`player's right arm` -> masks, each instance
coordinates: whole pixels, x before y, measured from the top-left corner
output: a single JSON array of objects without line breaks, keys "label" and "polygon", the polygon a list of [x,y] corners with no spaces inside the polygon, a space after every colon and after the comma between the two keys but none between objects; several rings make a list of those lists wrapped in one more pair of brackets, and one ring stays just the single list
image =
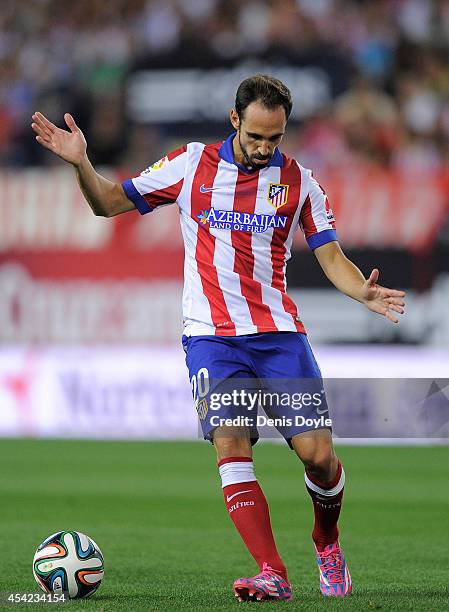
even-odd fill
[{"label": "player's right arm", "polygon": [[95,215],[107,217],[111,217],[135,209],[135,205],[126,195],[121,184],[110,181],[95,171],[87,156],[87,145],[83,134],[76,124],[72,116],[67,113],[63,116],[70,131],[59,128],[37,111],[33,116],[32,128],[36,134],[37,142],[61,158],[74,166],[78,182],[85,197]]}]

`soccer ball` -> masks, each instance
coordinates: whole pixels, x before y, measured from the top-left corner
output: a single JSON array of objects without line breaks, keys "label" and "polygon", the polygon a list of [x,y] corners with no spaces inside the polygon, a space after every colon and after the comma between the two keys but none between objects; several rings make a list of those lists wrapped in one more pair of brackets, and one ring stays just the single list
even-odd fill
[{"label": "soccer ball", "polygon": [[104,573],[104,561],[102,553],[98,546],[93,540],[82,533],[74,531],[60,531],[50,536],[40,544],[34,556],[33,563],[33,575],[39,586],[47,593],[53,592],[59,594],[66,593],[70,599],[85,598],[93,594],[100,586]]}]

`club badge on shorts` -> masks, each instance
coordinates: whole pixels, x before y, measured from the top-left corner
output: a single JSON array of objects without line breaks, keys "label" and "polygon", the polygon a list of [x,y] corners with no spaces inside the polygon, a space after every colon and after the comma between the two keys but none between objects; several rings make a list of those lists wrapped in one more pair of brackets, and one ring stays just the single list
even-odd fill
[{"label": "club badge on shorts", "polygon": [[208,403],[206,398],[204,398],[197,402],[196,409],[200,420],[204,420],[206,418],[208,411]]},{"label": "club badge on shorts", "polygon": [[269,183],[268,187],[267,200],[276,210],[287,203],[288,197],[289,185],[283,184]]}]

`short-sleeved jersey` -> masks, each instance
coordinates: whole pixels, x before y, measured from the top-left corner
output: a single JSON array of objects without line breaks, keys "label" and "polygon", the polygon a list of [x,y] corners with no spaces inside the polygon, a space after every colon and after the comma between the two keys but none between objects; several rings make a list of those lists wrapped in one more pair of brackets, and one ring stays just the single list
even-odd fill
[{"label": "short-sleeved jersey", "polygon": [[122,183],[124,191],[142,215],[176,201],[180,210],[181,227],[185,250],[183,306],[184,334],[231,336],[264,332],[287,331],[306,333],[295,304],[286,292],[286,265],[291,255],[291,246],[294,233],[300,225],[311,250],[337,239],[333,214],[326,195],[309,170],[277,149],[266,167],[250,171],[235,162],[232,145],[233,133],[226,141],[213,144],[191,143],[169,154],[139,175]]}]

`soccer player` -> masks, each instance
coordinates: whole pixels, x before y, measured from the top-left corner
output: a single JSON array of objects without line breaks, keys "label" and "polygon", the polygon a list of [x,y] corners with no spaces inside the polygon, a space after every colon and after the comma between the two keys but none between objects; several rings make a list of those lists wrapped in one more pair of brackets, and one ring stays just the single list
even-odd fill
[{"label": "soccer player", "polygon": [[[230,118],[234,131],[225,141],[206,145],[195,141],[170,153],[137,176],[118,185],[99,175],[89,162],[85,138],[70,114],[64,116],[69,131],[58,128],[38,111],[32,117],[37,142],[74,166],[81,190],[96,215],[110,217],[136,209],[143,215],[167,204],[178,203],[185,252],[185,280],[183,298],[184,333],[183,343],[196,405],[205,438],[212,441],[216,449],[226,508],[242,539],[261,571],[255,576],[234,581],[234,591],[239,600],[288,600],[293,596],[288,574],[273,537],[267,501],[253,471],[252,445],[258,437],[253,428],[225,423],[215,417],[228,417],[236,406],[208,409],[212,381],[257,380],[315,381],[321,388],[321,375],[295,304],[287,295],[285,273],[294,233],[299,225],[326,276],[340,291],[396,324],[396,313],[404,313],[404,292],[378,286],[379,271],[375,268],[367,279],[343,253],[338,242],[333,215],[326,194],[309,171],[279,150],[292,106],[291,93],[283,83],[271,76],[255,75],[240,83]],[[315,404],[301,407],[306,423],[280,425],[278,429],[305,466],[305,484],[312,501],[314,513],[313,539],[319,572],[321,593],[325,596],[346,596],[352,591],[351,578],[339,540],[338,524],[346,475],[333,447],[330,427],[307,425],[328,410],[324,402],[319,409]],[[275,417],[285,416],[292,407],[272,406]]]}]

